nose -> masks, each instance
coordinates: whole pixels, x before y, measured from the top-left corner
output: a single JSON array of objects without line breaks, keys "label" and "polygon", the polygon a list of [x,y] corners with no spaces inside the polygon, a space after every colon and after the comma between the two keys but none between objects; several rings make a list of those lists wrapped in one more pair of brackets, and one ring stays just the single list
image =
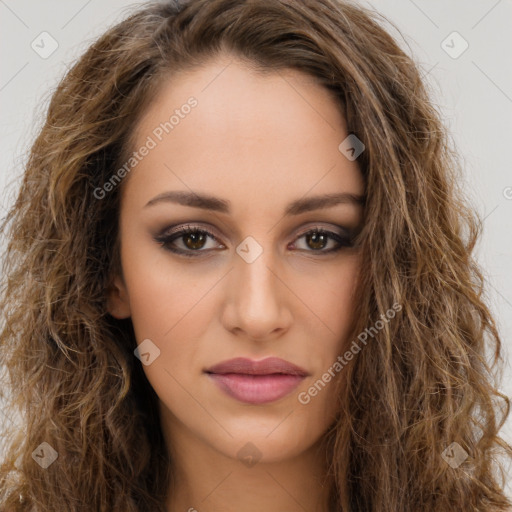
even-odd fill
[{"label": "nose", "polygon": [[254,261],[250,262],[237,254],[234,260],[234,267],[230,273],[229,281],[227,285],[228,292],[223,317],[224,326],[231,332],[239,334],[243,333],[248,338],[261,341],[278,337],[288,330],[293,319],[292,312],[290,306],[293,296],[286,284],[286,277],[284,273],[284,266],[280,265],[269,249],[262,252]]}]

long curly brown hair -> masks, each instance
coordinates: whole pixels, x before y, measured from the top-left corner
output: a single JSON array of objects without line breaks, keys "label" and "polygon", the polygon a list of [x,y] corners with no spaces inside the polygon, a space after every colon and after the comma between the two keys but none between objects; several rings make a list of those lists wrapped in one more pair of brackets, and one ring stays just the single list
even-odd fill
[{"label": "long curly brown hair", "polygon": [[[501,456],[510,457],[512,450],[498,435],[509,413],[509,399],[497,389],[502,360],[500,336],[484,294],[485,278],[472,255],[482,222],[458,186],[463,167],[414,61],[400,49],[375,12],[342,0],[195,0],[146,4],[100,37],[66,74],[53,95],[44,124],[31,149],[17,198],[1,226],[6,239],[0,305],[2,316],[0,352],[6,371],[1,381],[7,417],[2,435],[7,453],[0,468],[0,510],[5,511],[163,511],[173,465],[163,442],[156,396],[133,352],[137,345],[130,320],[116,320],[107,313],[106,298],[113,274],[119,270],[118,217],[122,183],[100,201],[97,193],[130,155],[133,130],[163,81],[179,71],[193,68],[225,50],[266,72],[290,68],[306,72],[334,93],[349,130],[367,146],[358,160],[366,188],[365,222],[360,235],[364,268],[356,304],[355,337],[397,302],[403,308],[343,372],[347,379],[339,392],[339,418],[324,436],[330,459],[332,509],[345,512],[477,511],[506,510],[511,506],[503,491]],[[53,453],[46,442],[59,457],[45,469],[35,462],[39,453]],[[467,455],[457,468],[447,463],[446,449]]]}]

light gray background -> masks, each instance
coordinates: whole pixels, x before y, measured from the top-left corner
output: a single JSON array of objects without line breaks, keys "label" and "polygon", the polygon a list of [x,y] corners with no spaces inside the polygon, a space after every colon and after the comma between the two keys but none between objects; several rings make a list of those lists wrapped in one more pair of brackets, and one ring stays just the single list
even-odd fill
[{"label": "light gray background", "polygon": [[[479,244],[477,254],[489,280],[489,299],[504,340],[507,360],[502,389],[508,396],[512,395],[511,355],[512,351],[512,246],[510,229],[512,225],[512,174],[508,152],[512,141],[512,68],[510,54],[512,47],[512,0],[374,0],[362,4],[376,9],[398,26],[402,35],[387,26],[408,54],[412,53],[423,70],[426,79],[434,89],[434,101],[438,105],[464,159],[467,176],[466,185],[475,206],[485,217],[484,234]],[[118,0],[103,2],[96,0],[0,0],[0,84],[1,124],[0,217],[12,199],[13,187],[6,191],[6,184],[15,180],[22,170],[26,152],[42,121],[41,114],[46,109],[50,93],[66,70],[91,42],[109,26],[123,18],[137,3]],[[40,34],[46,30],[58,43],[58,48],[45,60],[30,47],[33,41],[42,46]],[[458,32],[470,47],[457,58],[452,58],[442,47],[443,40],[455,55],[463,48],[463,40],[449,34]],[[512,443],[512,417],[502,433]],[[508,492],[512,496],[512,487],[509,482]],[[50,47],[47,39],[46,50]]]}]

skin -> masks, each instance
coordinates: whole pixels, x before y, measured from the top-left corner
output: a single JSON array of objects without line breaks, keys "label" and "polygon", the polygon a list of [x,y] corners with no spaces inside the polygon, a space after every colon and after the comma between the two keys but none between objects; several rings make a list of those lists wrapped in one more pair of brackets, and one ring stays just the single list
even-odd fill
[{"label": "skin", "polygon": [[[347,338],[361,258],[360,249],[347,247],[330,254],[324,252],[339,245],[333,237],[319,245],[302,235],[316,226],[343,235],[343,229],[359,229],[362,218],[362,207],[351,202],[285,217],[285,207],[296,199],[329,193],[364,194],[364,183],[356,161],[349,161],[337,148],[348,134],[344,120],[330,93],[309,76],[293,70],[261,75],[231,55],[222,55],[195,70],[181,73],[165,84],[136,128],[137,148],[143,145],[148,135],[193,95],[199,103],[131,172],[123,183],[120,219],[122,275],[116,277],[109,298],[109,312],[117,318],[131,317],[138,344],[149,338],[161,354],[143,370],[159,398],[162,429],[173,460],[176,486],[169,489],[168,511],[327,511],[327,486],[321,486],[328,458],[318,444],[335,417],[335,378],[305,406],[298,402],[298,394],[316,382],[351,342]],[[306,369],[310,374],[290,395],[269,404],[253,405],[239,402],[216,387],[202,370],[235,356],[261,360],[274,355]],[[144,207],[155,195],[174,190],[193,191],[231,201],[231,213],[221,213],[164,201]],[[204,251],[195,258],[174,254],[153,238],[166,228],[187,223],[213,231],[218,240],[208,237],[200,244],[185,235],[175,240],[173,245],[187,251]],[[253,237],[264,252],[249,264],[235,250],[247,236]],[[236,453],[249,442],[257,448],[258,463],[249,468]]]}]

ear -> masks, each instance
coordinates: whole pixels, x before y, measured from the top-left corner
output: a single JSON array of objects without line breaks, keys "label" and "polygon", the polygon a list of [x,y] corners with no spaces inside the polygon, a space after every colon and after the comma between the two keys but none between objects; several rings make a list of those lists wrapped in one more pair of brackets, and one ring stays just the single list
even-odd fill
[{"label": "ear", "polygon": [[107,290],[107,310],[114,318],[121,319],[129,318],[131,315],[131,311],[127,289],[123,279],[121,276],[116,276]]}]

